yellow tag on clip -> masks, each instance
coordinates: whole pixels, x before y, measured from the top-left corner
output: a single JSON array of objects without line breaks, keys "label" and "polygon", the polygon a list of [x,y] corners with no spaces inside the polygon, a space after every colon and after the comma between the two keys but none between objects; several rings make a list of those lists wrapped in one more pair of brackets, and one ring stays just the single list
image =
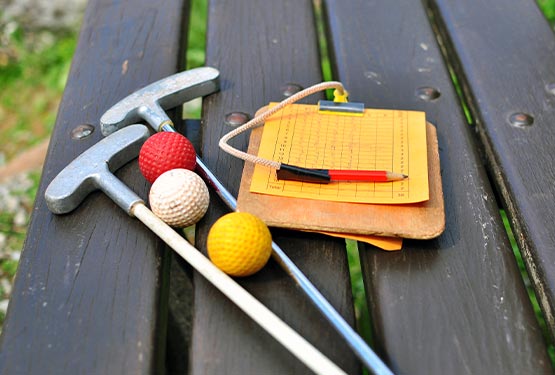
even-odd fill
[{"label": "yellow tag on clip", "polygon": [[340,95],[339,90],[335,89],[333,94],[334,96],[334,100],[332,101],[336,102],[347,103],[348,101],[348,92],[345,90],[344,90],[342,95],[341,93]]}]

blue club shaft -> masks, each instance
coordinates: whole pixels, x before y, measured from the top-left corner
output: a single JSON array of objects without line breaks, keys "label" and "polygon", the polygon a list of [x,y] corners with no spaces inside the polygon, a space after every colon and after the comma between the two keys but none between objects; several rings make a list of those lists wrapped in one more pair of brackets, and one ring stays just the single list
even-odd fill
[{"label": "blue club shaft", "polygon": [[[333,307],[310,281],[295,264],[275,242],[272,242],[272,256],[285,271],[297,284],[309,298],[315,306],[324,316],[344,339],[355,354],[364,364],[369,370],[378,375],[392,375],[393,373]],[[197,163],[197,171],[206,182],[211,186],[226,205],[233,211],[237,211],[237,202],[235,198],[225,187],[201,160],[197,155],[196,161]]]}]

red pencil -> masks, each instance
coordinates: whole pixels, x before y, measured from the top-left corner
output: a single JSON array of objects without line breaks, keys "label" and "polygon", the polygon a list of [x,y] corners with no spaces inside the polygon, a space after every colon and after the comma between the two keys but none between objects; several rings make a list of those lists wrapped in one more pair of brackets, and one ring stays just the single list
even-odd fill
[{"label": "red pencil", "polygon": [[358,181],[381,182],[387,182],[403,180],[409,176],[402,174],[388,171],[368,170],[328,170],[328,174],[330,175],[331,181]]},{"label": "red pencil", "polygon": [[336,170],[318,169],[302,168],[282,163],[280,168],[277,172],[277,178],[281,180],[290,180],[306,182],[323,183],[328,183],[336,181],[381,182],[390,182],[402,180],[408,177],[407,175],[388,171],[368,170]]}]

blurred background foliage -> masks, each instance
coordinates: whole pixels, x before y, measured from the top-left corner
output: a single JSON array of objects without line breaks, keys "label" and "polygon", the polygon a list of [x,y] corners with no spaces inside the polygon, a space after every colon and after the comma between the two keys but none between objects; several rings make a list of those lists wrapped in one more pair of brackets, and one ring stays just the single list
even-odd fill
[{"label": "blurred background foliage", "polygon": [[0,31],[1,35],[0,54],[0,120],[0,138],[3,142],[0,146],[0,152],[5,159],[11,159],[20,151],[39,142],[49,136],[54,124],[58,105],[64,88],[71,61],[76,45],[76,39],[77,31],[67,31],[55,33],[46,30],[38,31],[28,31],[13,21],[2,25]]},{"label": "blurred background foliage", "polygon": [[[0,168],[24,152],[48,141],[55,122],[57,112],[77,42],[78,29],[84,3],[70,7],[74,11],[68,19],[56,10],[65,4],[50,2],[44,7],[34,6],[33,2],[27,0],[19,2],[0,0],[0,73]],[[0,173],[0,327],[6,311],[13,281],[16,271],[41,173],[40,169],[12,175],[2,181]],[[33,11],[28,11],[29,7],[33,7]]]},{"label": "blurred background foliage", "polygon": [[552,27],[553,29],[555,26],[555,0],[537,0],[540,8],[544,14],[548,21]]}]

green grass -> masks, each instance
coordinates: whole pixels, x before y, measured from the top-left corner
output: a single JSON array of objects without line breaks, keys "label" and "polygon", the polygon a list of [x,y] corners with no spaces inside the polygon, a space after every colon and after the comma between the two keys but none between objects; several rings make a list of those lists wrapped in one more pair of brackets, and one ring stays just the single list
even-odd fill
[{"label": "green grass", "polygon": [[552,27],[555,26],[555,0],[537,0],[537,2],[541,10]]},{"label": "green grass", "polygon": [[[326,35],[326,31],[324,25],[324,18],[323,9],[321,5],[321,1],[314,1],[314,8],[316,27],[317,34],[319,47],[321,68],[322,77],[323,81],[333,81],[333,75],[330,56],[328,43],[328,39]],[[326,90],[326,100],[333,100],[333,90]]]},{"label": "green grass", "polygon": [[190,69],[203,66],[205,63],[205,47],[207,16],[207,0],[193,0],[191,5],[190,28],[188,36],[187,45],[186,69]]},{"label": "green grass", "polygon": [[0,151],[7,159],[13,158],[19,151],[35,144],[48,137],[54,125],[57,109],[65,84],[71,61],[76,45],[76,32],[55,35],[48,32],[26,32],[20,27],[11,22],[0,28],[3,42],[0,46],[0,110],[0,139],[9,139],[11,142],[1,142]]},{"label": "green grass", "polygon": [[[28,176],[20,189],[11,191],[9,193],[3,192],[0,203],[0,232],[6,238],[0,251],[0,279],[9,280],[13,280],[16,273],[20,251],[22,248],[26,235],[27,227],[27,223],[37,191],[40,175],[40,171],[35,171]],[[0,301],[9,298],[9,291],[4,284],[0,284]],[[16,219],[17,212],[22,210],[28,213],[23,223]],[[17,205],[4,204],[10,199],[18,202]],[[4,318],[4,314],[0,311],[0,328]]]},{"label": "green grass", "polygon": [[534,290],[523,260],[522,255],[515,238],[508,218],[503,208],[500,212],[503,222],[507,231],[508,237],[525,285],[532,306],[546,342],[548,353],[552,362],[555,367],[555,346],[550,336],[547,325]]},{"label": "green grass", "polygon": [[371,321],[367,302],[365,288],[363,282],[359,251],[357,241],[346,239],[346,248],[350,272],[353,299],[357,329],[358,332],[363,339],[370,344],[373,344],[372,337]]},{"label": "green grass", "polygon": [[[185,65],[185,69],[191,69],[203,66],[205,65],[206,33],[207,15],[207,0],[192,0],[191,5],[190,28],[187,40],[187,52]],[[202,98],[197,98],[183,105],[183,119],[200,119],[202,115]]]}]

